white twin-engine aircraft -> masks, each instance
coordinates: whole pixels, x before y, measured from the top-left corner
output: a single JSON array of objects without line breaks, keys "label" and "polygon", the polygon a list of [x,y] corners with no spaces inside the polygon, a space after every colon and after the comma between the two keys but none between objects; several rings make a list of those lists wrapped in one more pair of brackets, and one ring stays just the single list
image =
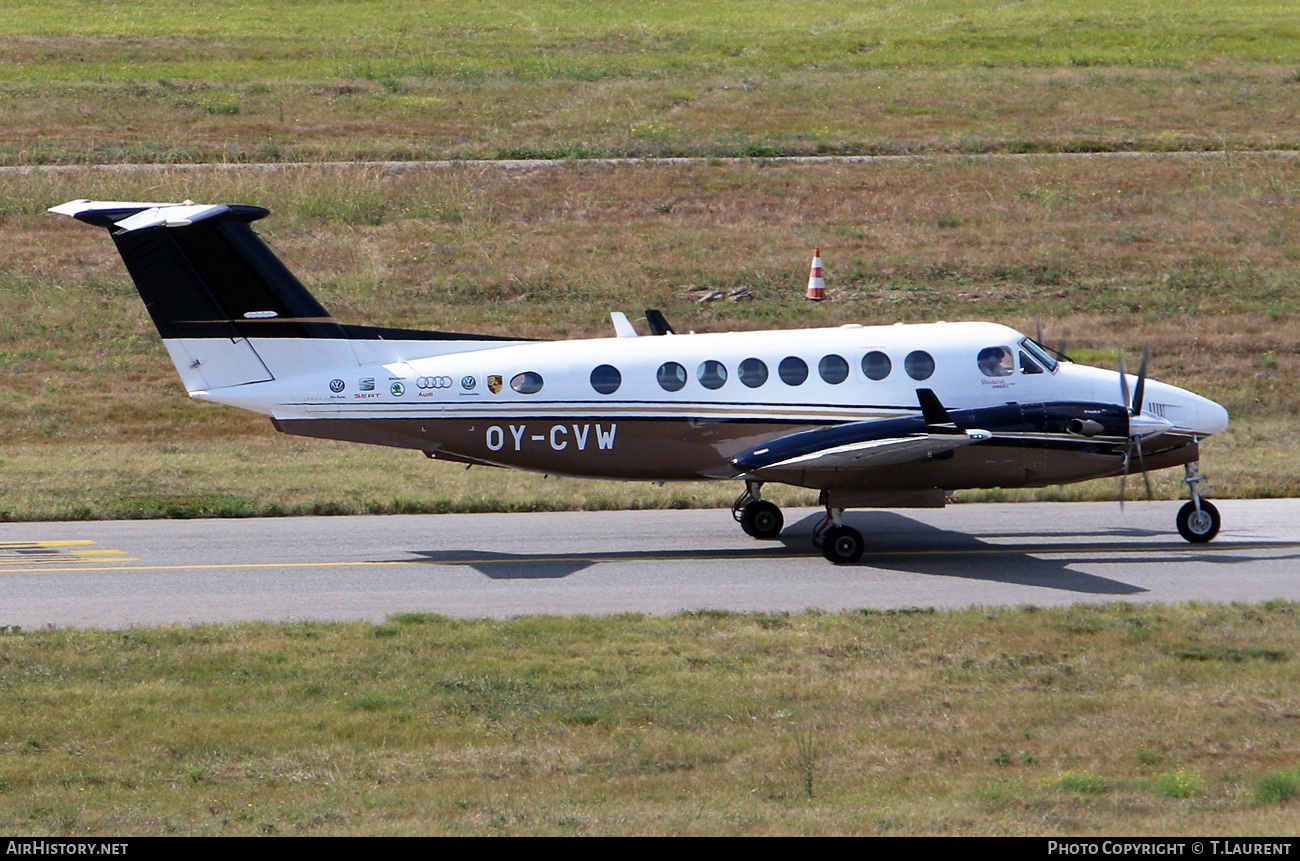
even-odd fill
[{"label": "white twin-engine aircraft", "polygon": [[646,313],[654,337],[639,337],[623,313],[612,314],[616,338],[552,342],[338,324],[249,226],[270,212],[255,206],[78,201],[51,210],[108,229],[191,396],[264,413],[285,433],[415,449],[438,459],[572,476],[654,481],[727,479],[745,482],[733,512],[745,532],[758,539],[774,539],[784,526],[780,509],[760,495],[766,481],[819,489],[827,513],[814,535],[830,562],[853,563],[864,553],[863,536],[841,521],[845,508],[942,507],[950,491],[966,488],[1035,487],[1183,466],[1192,498],[1177,515],[1177,529],[1190,542],[1210,541],[1221,525],[1198,471],[1198,442],[1228,425],[1224,407],[1188,391],[1146,378],[1145,365],[1137,376],[1073,364],[1006,326],[978,322],[676,335],[657,311]]}]

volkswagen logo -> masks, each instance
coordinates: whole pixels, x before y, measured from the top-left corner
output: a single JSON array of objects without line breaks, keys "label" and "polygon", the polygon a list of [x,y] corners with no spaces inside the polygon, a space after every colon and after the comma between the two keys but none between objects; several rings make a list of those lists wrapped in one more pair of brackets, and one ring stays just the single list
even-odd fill
[{"label": "volkswagen logo", "polygon": [[453,384],[452,378],[448,376],[422,376],[417,378],[416,382],[419,389],[439,389],[450,388]]},{"label": "volkswagen logo", "polygon": [[470,375],[462,376],[461,385],[464,390],[471,390],[475,388],[476,384],[476,380],[474,376]]},{"label": "volkswagen logo", "polygon": [[330,390],[334,393],[339,393],[345,390],[345,382],[341,379],[332,379],[329,385]]}]

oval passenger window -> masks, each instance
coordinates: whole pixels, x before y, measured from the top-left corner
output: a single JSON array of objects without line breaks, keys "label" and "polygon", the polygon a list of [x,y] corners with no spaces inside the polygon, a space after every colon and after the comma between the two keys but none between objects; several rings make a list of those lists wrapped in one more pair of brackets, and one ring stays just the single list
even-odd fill
[{"label": "oval passenger window", "polygon": [[847,361],[840,356],[831,354],[822,358],[818,365],[819,374],[824,381],[831,384],[840,384],[848,377],[849,367]]},{"label": "oval passenger window", "polygon": [[518,374],[512,378],[510,384],[513,390],[521,394],[532,394],[541,390],[543,386],[543,379],[541,375],[535,372],[528,371]]},{"label": "oval passenger window", "polygon": [[807,364],[800,358],[791,356],[784,359],[779,363],[778,374],[783,382],[791,386],[799,386],[805,382],[809,372]]},{"label": "oval passenger window", "polygon": [[905,359],[905,372],[913,379],[919,381],[927,379],[932,375],[935,369],[935,363],[933,357],[927,352],[919,350],[911,352]]},{"label": "oval passenger window", "polygon": [[870,380],[877,381],[885,379],[890,373],[892,369],[892,362],[886,354],[880,351],[872,351],[863,356],[861,364],[864,375]]},{"label": "oval passenger window", "polygon": [[714,360],[707,360],[700,365],[697,373],[699,381],[704,387],[713,390],[719,389],[725,384],[727,377],[727,370],[721,362]]},{"label": "oval passenger window", "polygon": [[616,392],[621,384],[621,373],[612,365],[605,364],[597,367],[591,373],[590,381],[594,390],[601,394],[607,395]]},{"label": "oval passenger window", "polygon": [[656,376],[659,384],[664,390],[671,392],[680,391],[685,385],[687,380],[686,369],[677,362],[666,362],[659,369]]},{"label": "oval passenger window", "polygon": [[740,381],[747,387],[756,388],[764,384],[768,378],[768,370],[766,364],[756,358],[749,358],[741,362],[738,369]]}]

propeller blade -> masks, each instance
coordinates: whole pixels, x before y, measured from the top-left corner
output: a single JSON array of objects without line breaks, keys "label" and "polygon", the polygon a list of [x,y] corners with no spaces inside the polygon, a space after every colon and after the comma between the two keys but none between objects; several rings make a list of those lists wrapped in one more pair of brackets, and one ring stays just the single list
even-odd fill
[{"label": "propeller blade", "polygon": [[1148,363],[1150,356],[1150,349],[1148,344],[1144,349],[1139,371],[1137,383],[1135,388],[1133,401],[1130,408],[1130,414],[1134,416],[1138,415],[1142,412],[1145,382]]},{"label": "propeller blade", "polygon": [[[1142,414],[1146,375],[1150,356],[1149,345],[1144,348],[1135,386],[1131,399],[1124,360],[1122,354],[1118,360],[1122,401],[1132,418]],[[1143,430],[1134,433],[1130,425],[1129,440],[1124,449],[1124,466],[1120,484],[1120,505],[1122,510],[1125,502],[1127,477],[1131,473],[1134,452],[1136,452],[1139,468],[1143,479],[1146,497],[1149,501],[1155,499],[1148,472],[1145,466],[1144,452],[1142,446]],[[1146,427],[1150,422],[1144,420],[1139,427]]]},{"label": "propeller blade", "polygon": [[1121,511],[1123,511],[1126,495],[1126,483],[1130,468],[1131,457],[1130,448],[1126,446],[1124,454],[1124,468],[1121,477],[1120,485],[1119,500]]},{"label": "propeller blade", "polygon": [[1142,475],[1144,483],[1147,501],[1153,501],[1154,497],[1151,483],[1148,472],[1145,467],[1143,450],[1140,441],[1135,441],[1136,448],[1138,453],[1139,469]]},{"label": "propeller blade", "polygon": [[1118,359],[1118,368],[1122,398],[1120,403],[1126,408],[1130,408],[1131,403],[1125,364],[1122,354]]}]

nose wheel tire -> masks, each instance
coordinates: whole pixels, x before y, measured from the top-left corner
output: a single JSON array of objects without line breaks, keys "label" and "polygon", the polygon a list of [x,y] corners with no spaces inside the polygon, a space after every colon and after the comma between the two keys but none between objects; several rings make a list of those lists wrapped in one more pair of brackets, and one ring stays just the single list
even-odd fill
[{"label": "nose wheel tire", "polygon": [[1201,500],[1199,512],[1194,502],[1188,502],[1180,510],[1176,518],[1177,529],[1184,539],[1193,543],[1202,543],[1209,542],[1218,534],[1221,523],[1219,512],[1211,503]]},{"label": "nose wheel tire", "polygon": [[740,511],[740,524],[745,533],[757,539],[766,540],[777,538],[783,527],[783,516],[779,508],[774,504],[765,500],[760,500],[749,503]]},{"label": "nose wheel tire", "polygon": [[864,550],[864,541],[861,533],[851,527],[839,526],[827,529],[823,536],[822,550],[826,559],[834,564],[852,564],[860,560]]}]

